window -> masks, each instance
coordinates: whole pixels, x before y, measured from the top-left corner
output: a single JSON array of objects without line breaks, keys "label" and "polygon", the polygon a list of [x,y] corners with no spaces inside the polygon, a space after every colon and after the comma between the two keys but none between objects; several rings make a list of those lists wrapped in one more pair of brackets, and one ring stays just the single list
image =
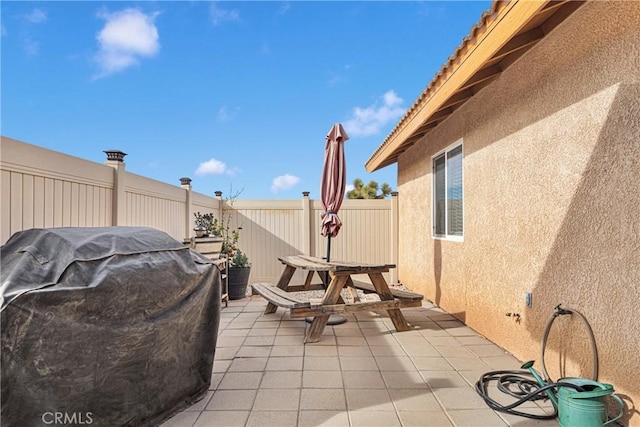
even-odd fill
[{"label": "window", "polygon": [[450,238],[454,240],[461,240],[463,236],[463,193],[462,162],[463,158],[462,143],[451,147],[433,158],[433,236],[440,238]]}]

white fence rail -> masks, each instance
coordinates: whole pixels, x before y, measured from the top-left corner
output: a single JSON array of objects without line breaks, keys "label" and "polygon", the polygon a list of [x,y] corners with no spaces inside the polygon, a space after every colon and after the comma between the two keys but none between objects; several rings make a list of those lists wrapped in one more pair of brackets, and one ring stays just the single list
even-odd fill
[{"label": "white fence rail", "polygon": [[[127,172],[123,160],[116,157],[102,165],[1,136],[0,144],[0,238],[3,245],[14,232],[32,228],[75,226],[80,227],[95,227],[116,225],[153,227],[166,232],[179,241],[193,235],[193,212],[212,212],[220,219],[223,211],[231,217],[230,227],[242,227],[239,245],[247,253],[252,264],[251,281],[276,281],[283,267],[277,260],[278,256],[297,254],[326,255],[327,239],[320,236],[321,202],[309,198],[309,193],[304,192],[301,200],[235,200],[231,206],[223,200],[220,192],[214,197],[192,192],[189,178],[181,178],[181,186],[175,186]],[[344,200],[339,213],[344,226],[331,243],[331,258],[375,263],[382,262],[395,263],[397,254],[397,196],[389,200]],[[386,279],[397,282],[397,275],[392,271]]]}]

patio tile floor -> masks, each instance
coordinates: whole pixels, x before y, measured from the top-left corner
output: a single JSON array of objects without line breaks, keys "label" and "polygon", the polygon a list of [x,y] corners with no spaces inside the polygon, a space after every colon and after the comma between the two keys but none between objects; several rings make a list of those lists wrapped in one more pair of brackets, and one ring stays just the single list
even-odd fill
[{"label": "patio tile floor", "polygon": [[[365,427],[386,426],[558,426],[557,420],[539,421],[496,412],[490,409],[474,390],[474,385],[481,374],[495,370],[519,369],[521,362],[426,300],[422,307],[403,309],[406,318],[415,330],[397,333],[386,313],[360,312],[347,316],[348,322],[341,325],[327,326],[320,342],[304,345],[305,319],[291,319],[287,310],[279,308],[275,314],[262,315],[267,303],[260,297],[254,296],[231,302],[222,310],[212,379],[210,390],[203,399],[164,422],[161,427],[277,426],[281,427],[326,426]],[[521,407],[524,411],[540,413],[550,404],[529,402]],[[497,401],[508,401],[509,397],[496,394]]]}]

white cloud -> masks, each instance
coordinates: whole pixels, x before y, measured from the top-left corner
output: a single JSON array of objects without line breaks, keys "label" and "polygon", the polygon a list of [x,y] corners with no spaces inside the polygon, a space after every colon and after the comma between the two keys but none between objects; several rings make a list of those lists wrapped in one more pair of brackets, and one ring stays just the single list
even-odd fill
[{"label": "white cloud", "polygon": [[155,19],[159,13],[155,12],[147,15],[136,9],[129,8],[115,13],[100,12],[98,16],[106,20],[106,24],[97,35],[99,50],[95,57],[97,63],[99,67],[99,74],[94,78],[101,78],[123,70],[138,63],[142,57],[152,57],[156,55],[160,48],[158,30],[154,23]]},{"label": "white cloud", "polygon": [[337,75],[333,75],[328,81],[327,83],[329,87],[334,87],[340,84],[344,81],[344,78],[341,76]]},{"label": "white cloud", "polygon": [[389,90],[373,104],[365,108],[357,107],[354,108],[351,118],[344,122],[345,129],[350,136],[368,136],[377,134],[381,131],[382,127],[399,119],[405,112],[405,108],[400,106],[403,101],[393,90]]},{"label": "white cloud", "polygon": [[40,48],[40,43],[37,41],[30,38],[26,38],[23,42],[24,44],[24,48],[26,52],[29,56],[36,56],[39,54]]},{"label": "white cloud", "polygon": [[[40,24],[47,21],[47,16],[46,12],[39,8],[35,8],[27,14],[20,16],[25,20],[33,24]],[[24,49],[28,56],[37,56],[40,51],[40,41],[33,39],[30,35],[26,35],[23,40],[23,45]],[[1,32],[3,36],[7,33],[6,32],[3,25]]]},{"label": "white cloud", "polygon": [[300,182],[300,178],[298,177],[287,174],[280,176],[273,179],[271,190],[273,193],[277,193],[282,190],[286,190],[292,188]]},{"label": "white cloud", "polygon": [[28,14],[24,16],[26,20],[32,23],[36,23],[36,24],[44,22],[47,20],[47,16],[46,12],[41,9],[37,8],[35,8]]},{"label": "white cloud", "polygon": [[218,2],[212,2],[210,9],[210,14],[211,20],[214,26],[217,26],[225,22],[239,21],[240,18],[239,11],[234,9],[223,9],[218,6]]},{"label": "white cloud", "polygon": [[217,116],[218,121],[225,122],[232,120],[236,117],[240,110],[240,108],[236,107],[230,110],[227,106],[223,106],[219,108]]},{"label": "white cloud", "polygon": [[346,193],[350,191],[354,190],[355,187],[351,184],[347,184],[345,189],[345,193]]},{"label": "white cloud", "polygon": [[200,164],[195,172],[195,174],[199,176],[210,175],[217,175],[225,173],[227,170],[226,164],[214,158]]},{"label": "white cloud", "polygon": [[277,13],[280,15],[282,15],[289,11],[291,7],[291,3],[289,2],[284,2],[281,6]]},{"label": "white cloud", "polygon": [[234,177],[243,171],[238,167],[231,168],[227,167],[225,171],[225,173],[227,176]]}]

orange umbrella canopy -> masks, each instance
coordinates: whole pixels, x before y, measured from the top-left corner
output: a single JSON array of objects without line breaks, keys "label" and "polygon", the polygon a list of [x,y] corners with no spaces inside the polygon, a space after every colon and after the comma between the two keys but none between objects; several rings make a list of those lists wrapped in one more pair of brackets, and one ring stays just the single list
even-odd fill
[{"label": "orange umbrella canopy", "polygon": [[321,231],[322,236],[326,236],[335,237],[340,229],[342,223],[337,214],[339,210],[343,200],[346,188],[346,167],[344,151],[344,142],[349,139],[341,124],[337,123],[331,128],[326,137],[324,164],[321,185],[321,201],[324,211],[322,216]]}]

